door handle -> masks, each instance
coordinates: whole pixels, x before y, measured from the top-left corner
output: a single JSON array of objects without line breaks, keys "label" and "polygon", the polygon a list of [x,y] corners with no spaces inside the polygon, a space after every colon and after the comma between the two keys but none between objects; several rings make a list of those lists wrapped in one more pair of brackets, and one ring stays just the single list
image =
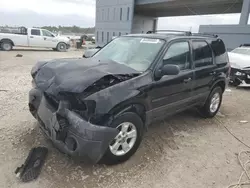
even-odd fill
[{"label": "door handle", "polygon": [[183,82],[186,83],[190,82],[192,79],[193,78],[186,78],[188,79],[184,79]]},{"label": "door handle", "polygon": [[212,72],[208,74],[212,75],[215,75],[217,73],[215,72]]},{"label": "door handle", "polygon": [[30,38],[35,38],[32,36],[30,36]]}]

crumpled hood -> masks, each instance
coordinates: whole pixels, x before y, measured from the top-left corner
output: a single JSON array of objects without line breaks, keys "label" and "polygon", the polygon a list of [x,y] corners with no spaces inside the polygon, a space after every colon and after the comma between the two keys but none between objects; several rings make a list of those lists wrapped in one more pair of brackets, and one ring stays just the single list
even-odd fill
[{"label": "crumpled hood", "polygon": [[244,69],[245,68],[250,67],[250,56],[248,55],[239,54],[230,52],[228,52],[229,60],[232,68],[240,69]]},{"label": "crumpled hood", "polygon": [[47,61],[41,61],[36,64],[32,69],[31,74],[38,88],[47,93],[52,95],[56,95],[60,92],[65,92],[80,93],[97,81],[105,76],[112,75],[137,74],[140,73],[139,72],[125,65],[120,64],[110,60],[100,61],[92,58],[86,59],[59,59]]}]

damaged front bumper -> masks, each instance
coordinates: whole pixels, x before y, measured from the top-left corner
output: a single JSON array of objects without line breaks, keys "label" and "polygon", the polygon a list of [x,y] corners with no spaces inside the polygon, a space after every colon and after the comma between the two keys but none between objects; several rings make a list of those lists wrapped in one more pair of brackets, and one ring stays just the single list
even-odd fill
[{"label": "damaged front bumper", "polygon": [[230,83],[236,85],[245,84],[243,85],[250,84],[250,70],[239,69],[233,68],[231,70],[230,79]]},{"label": "damaged front bumper", "polygon": [[64,153],[74,157],[90,161],[96,163],[102,158],[112,140],[115,138],[118,133],[118,129],[107,127],[95,125],[88,122],[75,112],[71,111],[67,108],[67,103],[61,100],[57,109],[52,106],[49,102],[44,94],[40,90],[36,89],[32,89],[29,94],[29,105],[30,111],[34,117],[38,120],[41,128],[52,141],[56,147]]}]

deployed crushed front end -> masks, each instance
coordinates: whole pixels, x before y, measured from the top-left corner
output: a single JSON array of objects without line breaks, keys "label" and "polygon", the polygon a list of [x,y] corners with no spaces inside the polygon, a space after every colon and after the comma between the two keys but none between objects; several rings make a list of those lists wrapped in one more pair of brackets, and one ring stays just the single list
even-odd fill
[{"label": "deployed crushed front end", "polygon": [[66,101],[58,101],[53,101],[52,97],[48,96],[40,91],[39,89],[32,89],[29,94],[29,105],[30,111],[34,117],[39,121],[40,127],[52,141],[56,147],[60,149],[63,152],[72,156],[77,157],[84,158],[85,160],[89,160],[94,163],[98,162],[101,158],[105,152],[108,146],[113,139],[118,133],[117,129],[95,125],[83,119],[80,115],[73,111],[69,110],[70,104]]},{"label": "deployed crushed front end", "polygon": [[[111,143],[118,133],[118,129],[108,127],[105,121],[108,122],[109,118],[105,119],[110,110],[121,101],[131,96],[131,90],[127,89],[123,90],[121,85],[119,89],[111,88],[115,85],[132,78],[138,74],[136,71],[126,66],[110,61],[106,62],[94,61],[85,59],[61,59],[45,62],[38,62],[33,68],[31,72],[33,79],[32,83],[33,88],[29,93],[29,108],[31,113],[39,122],[41,128],[52,141],[56,147],[63,152],[72,156],[91,161],[95,163],[99,161],[102,157]],[[104,89],[109,88],[109,90]]]}]

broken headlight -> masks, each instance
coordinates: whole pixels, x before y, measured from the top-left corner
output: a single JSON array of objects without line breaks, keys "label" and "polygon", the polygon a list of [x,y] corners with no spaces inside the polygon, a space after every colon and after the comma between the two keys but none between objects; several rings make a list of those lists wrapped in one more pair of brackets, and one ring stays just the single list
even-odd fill
[{"label": "broken headlight", "polygon": [[60,100],[68,101],[68,105],[69,103],[68,109],[76,113],[86,120],[88,120],[92,118],[95,113],[96,103],[95,101],[87,100],[82,99],[80,95],[78,94],[64,92],[60,92],[59,94],[60,96]]},{"label": "broken headlight", "polygon": [[246,74],[238,71],[234,74],[237,76],[244,76]]},{"label": "broken headlight", "polygon": [[72,93],[68,92],[60,92],[59,95],[59,100],[62,101],[62,100],[70,102],[69,103],[69,108],[70,110],[75,109],[83,111],[86,110],[86,105],[81,101],[77,95],[77,94]]}]

